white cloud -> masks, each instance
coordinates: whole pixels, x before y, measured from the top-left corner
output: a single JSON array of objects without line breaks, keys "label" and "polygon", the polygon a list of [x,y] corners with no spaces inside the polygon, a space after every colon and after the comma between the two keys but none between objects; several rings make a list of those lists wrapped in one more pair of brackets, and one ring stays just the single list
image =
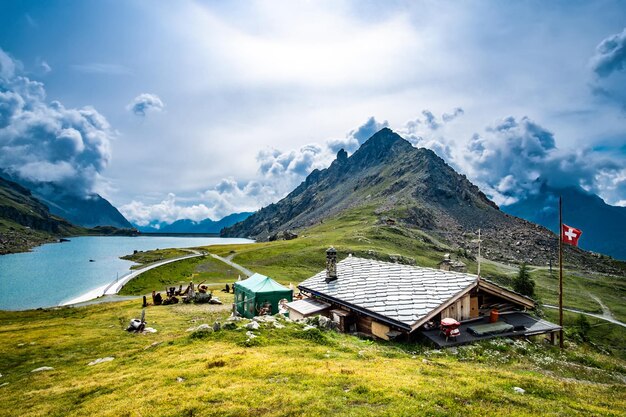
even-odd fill
[{"label": "white cloud", "polygon": [[102,180],[99,174],[109,163],[111,156],[111,141],[114,134],[106,119],[93,108],[88,106],[80,109],[66,108],[58,101],[54,101],[49,104],[45,102],[45,90],[43,84],[18,74],[20,65],[0,49],[0,168],[23,179],[34,182],[54,182],[68,192],[80,195],[92,194]]},{"label": "white cloud", "polygon": [[155,94],[143,93],[134,98],[126,107],[127,110],[138,116],[146,116],[147,113],[154,112],[160,112],[164,109],[164,105],[161,99]]},{"label": "white cloud", "polygon": [[76,64],[71,66],[72,69],[78,72],[89,74],[119,75],[129,75],[133,73],[131,69],[125,66],[117,64],[97,63],[86,63],[84,64]]}]

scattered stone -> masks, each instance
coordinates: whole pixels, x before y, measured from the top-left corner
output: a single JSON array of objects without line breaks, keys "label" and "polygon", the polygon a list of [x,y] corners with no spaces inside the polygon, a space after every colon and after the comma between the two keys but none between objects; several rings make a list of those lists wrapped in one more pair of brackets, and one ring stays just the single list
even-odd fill
[{"label": "scattered stone", "polygon": [[176,380],[178,383],[181,383],[185,381],[185,379],[181,377],[177,377]]},{"label": "scattered stone", "polygon": [[21,347],[25,346],[25,343],[21,343],[17,344],[17,347]]},{"label": "scattered stone", "polygon": [[237,326],[235,322],[226,322],[222,327],[222,329],[227,330],[233,330],[237,329]]},{"label": "scattered stone", "polygon": [[217,331],[221,330],[221,323],[218,321],[216,321],[213,325],[213,331],[217,332]]},{"label": "scattered stone", "polygon": [[306,325],[303,329],[303,331],[307,331],[312,329],[316,329],[316,326],[310,325]]},{"label": "scattered stone", "polygon": [[250,331],[248,331],[247,330],[246,335],[249,339],[253,339],[257,337],[257,335],[256,335]]},{"label": "scattered stone", "polygon": [[142,333],[157,333],[157,330],[151,327],[148,327],[144,328]]},{"label": "scattered stone", "polygon": [[256,316],[251,320],[261,323],[265,322],[263,323],[275,322],[276,320],[276,318],[272,316]]},{"label": "scattered stone", "polygon": [[187,329],[187,332],[202,331],[213,331],[213,328],[207,324],[202,324],[196,327],[192,327]]},{"label": "scattered stone", "polygon": [[52,367],[46,366],[42,366],[44,367],[37,368],[32,370],[31,373],[36,373],[46,371],[50,371],[55,369]]},{"label": "scattered stone", "polygon": [[0,388],[4,387],[5,386],[10,385],[8,384],[10,383],[6,382],[2,384],[0,384]]},{"label": "scattered stone", "polygon": [[279,323],[280,322],[274,322],[273,325],[275,328],[280,329],[284,328],[285,327],[284,325]]},{"label": "scattered stone", "polygon": [[239,321],[244,320],[242,317],[238,316],[231,315],[227,320],[227,321],[231,322],[235,322]]},{"label": "scattered stone", "polygon": [[513,387],[513,391],[519,394],[524,394],[525,392],[525,390],[519,387]]},{"label": "scattered stone", "polygon": [[154,342],[148,346],[145,347],[144,350],[148,350],[149,349],[157,346],[163,342],[158,341],[156,342]]},{"label": "scattered stone", "polygon": [[209,304],[221,305],[224,303],[217,297],[213,297],[209,300]]},{"label": "scattered stone", "polygon": [[101,363],[113,361],[114,359],[114,357],[106,357],[102,358],[99,358],[89,363],[88,362],[88,366],[93,366]]},{"label": "scattered stone", "polygon": [[260,327],[259,323],[257,321],[253,321],[249,323],[244,326],[248,329],[253,330],[258,330]]},{"label": "scattered stone", "polygon": [[426,364],[430,364],[432,362],[430,361],[429,360],[424,358],[423,360],[422,358],[422,363]]}]

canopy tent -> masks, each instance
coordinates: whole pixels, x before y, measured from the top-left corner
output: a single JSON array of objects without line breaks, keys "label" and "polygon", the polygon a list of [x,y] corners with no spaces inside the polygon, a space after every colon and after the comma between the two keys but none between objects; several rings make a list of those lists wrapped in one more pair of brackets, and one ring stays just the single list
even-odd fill
[{"label": "canopy tent", "polygon": [[279,303],[283,298],[288,301],[292,301],[293,291],[270,278],[257,273],[246,280],[235,282],[234,286],[235,300],[237,312],[244,317],[252,318],[258,314],[264,304],[269,303],[271,306],[271,314],[276,314],[279,310]]}]

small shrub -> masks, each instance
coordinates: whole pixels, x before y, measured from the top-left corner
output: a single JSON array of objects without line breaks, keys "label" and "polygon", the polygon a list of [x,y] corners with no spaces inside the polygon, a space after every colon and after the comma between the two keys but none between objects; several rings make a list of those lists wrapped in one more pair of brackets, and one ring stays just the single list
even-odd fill
[{"label": "small shrub", "polygon": [[223,367],[227,364],[226,363],[223,359],[215,359],[217,360],[213,360],[207,363],[207,368],[210,369],[219,367]]}]

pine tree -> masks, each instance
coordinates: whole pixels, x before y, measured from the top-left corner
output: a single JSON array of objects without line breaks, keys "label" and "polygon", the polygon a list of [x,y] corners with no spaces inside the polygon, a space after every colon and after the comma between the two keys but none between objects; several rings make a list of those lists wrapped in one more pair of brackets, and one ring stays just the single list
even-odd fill
[{"label": "pine tree", "polygon": [[523,263],[520,267],[518,275],[513,280],[513,290],[519,293],[530,297],[534,296],[534,292],[535,284],[534,280],[530,276],[530,274],[525,263]]}]

